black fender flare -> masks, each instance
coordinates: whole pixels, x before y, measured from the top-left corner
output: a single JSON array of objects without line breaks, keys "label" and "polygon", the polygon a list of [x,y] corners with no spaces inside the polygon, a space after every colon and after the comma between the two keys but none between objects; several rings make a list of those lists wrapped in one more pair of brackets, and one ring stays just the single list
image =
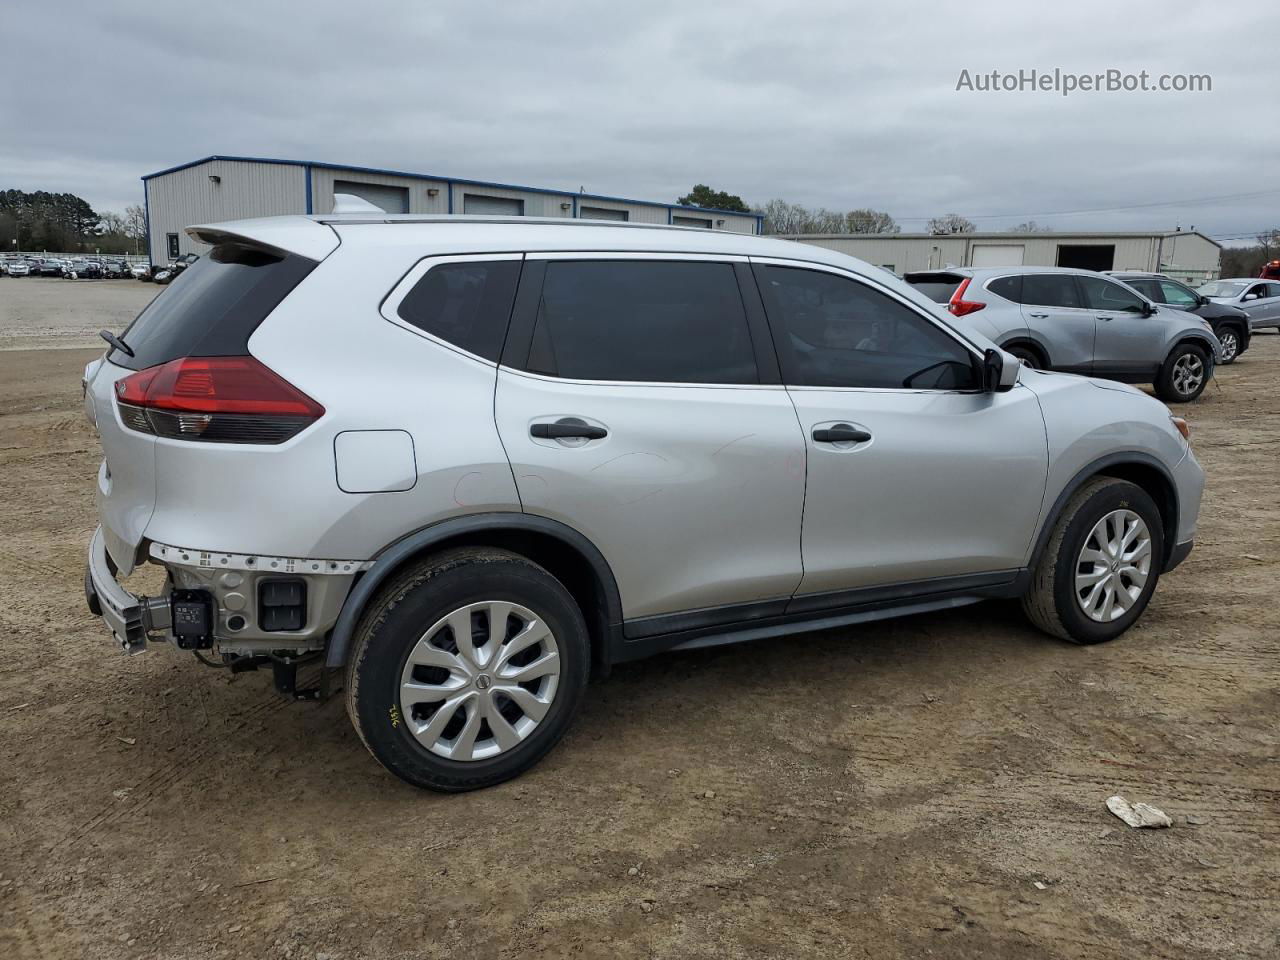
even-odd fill
[{"label": "black fender flare", "polygon": [[604,600],[606,620],[610,626],[622,623],[622,608],[620,594],[611,568],[598,548],[580,532],[561,522],[541,516],[512,512],[492,512],[447,519],[417,530],[388,545],[376,555],[372,567],[358,579],[347,596],[329,637],[324,666],[334,668],[344,665],[355,629],[364,610],[384,582],[412,557],[436,544],[477,533],[522,531],[551,537],[560,541],[581,555],[594,572]]},{"label": "black fender flare", "polygon": [[[1180,508],[1177,485],[1168,467],[1158,458],[1140,451],[1127,451],[1110,454],[1092,461],[1076,473],[1060,492],[1047,513],[1034,542],[1028,566],[1031,571],[1035,569],[1068,500],[1089,480],[1095,476],[1107,473],[1107,468],[1122,465],[1138,465],[1155,469],[1165,480],[1171,493],[1172,515],[1165,518],[1166,531],[1163,562],[1165,569],[1171,569],[1168,563],[1177,545],[1175,541],[1178,528]],[[1172,531],[1174,535],[1168,536],[1167,531]]]},{"label": "black fender flare", "polygon": [[1171,347],[1165,358],[1161,363],[1159,370],[1163,371],[1174,351],[1179,347],[1185,344],[1189,344],[1200,347],[1208,353],[1211,366],[1216,366],[1216,348],[1210,339],[1200,334],[1193,332],[1188,332],[1180,337]]}]

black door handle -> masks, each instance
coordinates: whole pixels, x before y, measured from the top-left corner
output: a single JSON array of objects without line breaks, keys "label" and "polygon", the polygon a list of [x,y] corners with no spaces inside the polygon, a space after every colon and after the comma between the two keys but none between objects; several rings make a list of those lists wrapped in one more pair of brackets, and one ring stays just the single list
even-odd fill
[{"label": "black door handle", "polygon": [[871,440],[871,434],[867,431],[855,428],[847,424],[836,424],[829,428],[817,428],[813,430],[812,437],[817,442],[829,443],[846,442],[865,442]]},{"label": "black door handle", "polygon": [[602,439],[607,436],[607,430],[602,427],[594,426],[581,422],[563,421],[552,423],[535,423],[530,426],[530,435],[535,438],[544,439],[580,439],[593,440]]}]

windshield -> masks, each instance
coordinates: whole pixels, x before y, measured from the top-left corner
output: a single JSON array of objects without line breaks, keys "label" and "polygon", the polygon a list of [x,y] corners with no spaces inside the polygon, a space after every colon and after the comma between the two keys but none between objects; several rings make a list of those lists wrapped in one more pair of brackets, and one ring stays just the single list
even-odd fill
[{"label": "windshield", "polygon": [[1197,292],[1208,297],[1234,297],[1240,294],[1249,283],[1244,281],[1212,281],[1199,287]]}]

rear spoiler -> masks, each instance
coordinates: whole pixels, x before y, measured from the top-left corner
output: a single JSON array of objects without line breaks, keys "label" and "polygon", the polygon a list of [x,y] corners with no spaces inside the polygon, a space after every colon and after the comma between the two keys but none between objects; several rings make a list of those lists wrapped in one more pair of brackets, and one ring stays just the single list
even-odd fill
[{"label": "rear spoiler", "polygon": [[259,248],[275,254],[295,254],[317,261],[323,260],[338,247],[340,241],[336,231],[327,225],[303,216],[274,217],[190,226],[186,230],[187,234],[197,241],[212,245],[235,243]]}]

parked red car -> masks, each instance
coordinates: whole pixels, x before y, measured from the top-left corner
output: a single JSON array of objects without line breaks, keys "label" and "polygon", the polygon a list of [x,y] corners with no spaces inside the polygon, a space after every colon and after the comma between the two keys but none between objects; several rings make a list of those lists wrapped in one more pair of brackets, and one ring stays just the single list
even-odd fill
[{"label": "parked red car", "polygon": [[1259,275],[1260,278],[1265,279],[1280,280],[1280,260],[1272,260],[1263,265]]}]

